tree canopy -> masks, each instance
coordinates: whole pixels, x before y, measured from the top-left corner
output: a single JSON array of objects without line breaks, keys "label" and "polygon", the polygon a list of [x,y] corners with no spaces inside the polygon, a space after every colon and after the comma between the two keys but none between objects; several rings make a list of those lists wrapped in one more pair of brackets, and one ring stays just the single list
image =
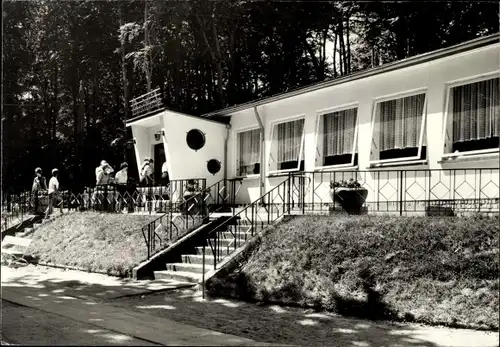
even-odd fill
[{"label": "tree canopy", "polygon": [[299,1],[281,2],[240,0],[142,1],[53,1],[3,1],[2,177],[3,191],[7,187],[18,189],[30,187],[35,167],[40,166],[47,175],[54,166],[60,168],[62,185],[76,188],[94,183],[94,169],[103,158],[116,167],[125,159],[134,167],[133,151],[126,150],[127,133],[125,126],[130,99],[158,87],[163,91],[165,106],[185,113],[197,115],[390,62],[434,50],[499,31],[499,7],[497,2],[381,2]]}]

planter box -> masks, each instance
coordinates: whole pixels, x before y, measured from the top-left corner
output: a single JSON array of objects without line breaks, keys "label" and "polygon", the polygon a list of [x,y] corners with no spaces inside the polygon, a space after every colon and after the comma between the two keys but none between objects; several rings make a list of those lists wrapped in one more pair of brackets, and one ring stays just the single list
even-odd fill
[{"label": "planter box", "polygon": [[338,204],[346,211],[350,213],[360,213],[362,207],[366,199],[369,191],[365,188],[351,188],[339,187],[331,190],[332,200],[337,208]]}]

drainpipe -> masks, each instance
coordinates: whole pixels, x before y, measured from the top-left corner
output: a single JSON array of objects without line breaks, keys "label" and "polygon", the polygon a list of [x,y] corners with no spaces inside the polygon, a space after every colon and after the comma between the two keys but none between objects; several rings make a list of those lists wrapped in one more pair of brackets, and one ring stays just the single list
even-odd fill
[{"label": "drainpipe", "polygon": [[263,123],[259,113],[256,106],[253,107],[255,116],[259,124],[260,132],[261,148],[260,169],[260,196],[263,196],[265,193],[265,173],[264,169],[265,165],[265,135]]},{"label": "drainpipe", "polygon": [[226,185],[227,175],[227,162],[228,152],[227,154],[228,148],[228,143],[229,133],[231,126],[230,124],[226,124],[226,134],[224,144],[224,168],[223,175],[224,173],[223,179],[224,177],[224,182]]}]

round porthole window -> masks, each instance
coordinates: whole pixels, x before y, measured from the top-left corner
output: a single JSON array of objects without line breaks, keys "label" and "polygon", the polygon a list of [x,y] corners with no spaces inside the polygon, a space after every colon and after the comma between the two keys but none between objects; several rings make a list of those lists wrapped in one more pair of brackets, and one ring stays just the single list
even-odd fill
[{"label": "round porthole window", "polygon": [[212,159],[207,162],[207,170],[213,175],[214,175],[220,171],[221,167],[221,162],[216,159]]},{"label": "round porthole window", "polygon": [[199,130],[197,129],[192,129],[187,133],[186,138],[187,145],[192,149],[196,151],[202,148],[205,144],[205,134]]}]

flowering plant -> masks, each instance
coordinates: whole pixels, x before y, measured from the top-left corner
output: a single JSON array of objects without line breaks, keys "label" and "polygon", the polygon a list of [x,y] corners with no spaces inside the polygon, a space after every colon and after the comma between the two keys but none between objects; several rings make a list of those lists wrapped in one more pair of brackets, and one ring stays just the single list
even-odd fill
[{"label": "flowering plant", "polygon": [[190,179],[192,180],[188,180],[185,186],[185,188],[187,192],[191,192],[198,193],[203,192],[203,188],[200,187],[198,181],[194,180]]},{"label": "flowering plant", "polygon": [[330,187],[331,189],[338,188],[360,188],[361,186],[362,185],[358,181],[351,178],[349,181],[342,180],[338,181],[331,181],[330,183]]}]

